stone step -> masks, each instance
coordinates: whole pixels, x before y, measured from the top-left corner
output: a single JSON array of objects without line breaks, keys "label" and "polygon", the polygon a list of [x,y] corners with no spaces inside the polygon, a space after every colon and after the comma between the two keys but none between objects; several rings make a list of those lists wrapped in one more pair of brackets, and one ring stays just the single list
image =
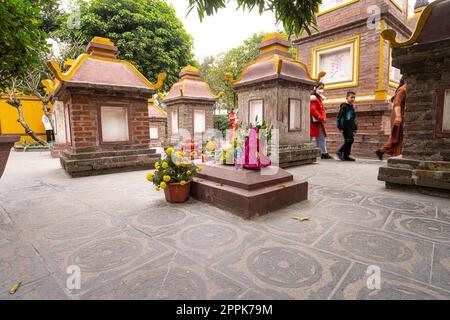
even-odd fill
[{"label": "stone step", "polygon": [[152,169],[155,163],[160,160],[160,154],[153,153],[149,154],[137,154],[109,157],[102,157],[90,159],[69,159],[63,155],[60,159],[61,165],[67,173],[73,177],[80,177],[104,174],[127,171],[144,170],[148,170]]},{"label": "stone step", "polygon": [[192,197],[202,201],[208,202],[214,205],[225,208],[246,219],[265,214],[307,199],[308,193],[308,183],[305,181],[294,180],[265,187],[253,190],[248,190],[218,183],[214,181],[202,179],[195,177],[191,189],[191,193]]},{"label": "stone step", "polygon": [[119,156],[138,155],[145,154],[149,155],[156,154],[156,149],[152,149],[147,147],[147,148],[132,149],[122,150],[106,150],[90,152],[74,153],[68,151],[64,151],[63,156],[69,159],[91,159],[107,157],[115,157]]}]

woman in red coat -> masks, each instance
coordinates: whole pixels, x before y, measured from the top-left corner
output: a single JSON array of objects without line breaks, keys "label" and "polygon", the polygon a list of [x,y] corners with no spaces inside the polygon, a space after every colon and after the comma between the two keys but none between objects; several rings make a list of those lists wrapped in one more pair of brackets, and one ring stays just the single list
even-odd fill
[{"label": "woman in red coat", "polygon": [[323,101],[324,97],[323,95],[324,91],[324,85],[321,81],[315,88],[311,96],[310,107],[310,130],[311,142],[314,137],[316,142],[317,147],[321,150],[321,159],[334,159],[328,153],[326,143],[326,134],[325,123],[327,122],[327,118],[325,108]]}]

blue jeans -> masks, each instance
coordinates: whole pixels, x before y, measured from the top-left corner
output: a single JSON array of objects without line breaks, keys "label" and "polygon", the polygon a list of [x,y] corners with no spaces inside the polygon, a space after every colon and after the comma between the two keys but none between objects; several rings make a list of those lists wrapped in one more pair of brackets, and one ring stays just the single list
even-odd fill
[{"label": "blue jeans", "polygon": [[[327,148],[325,136],[321,125],[319,128],[319,136],[315,137],[314,136],[317,147],[321,150],[322,155],[323,154],[327,154]],[[311,139],[311,143],[313,139],[313,137],[312,136]]]}]

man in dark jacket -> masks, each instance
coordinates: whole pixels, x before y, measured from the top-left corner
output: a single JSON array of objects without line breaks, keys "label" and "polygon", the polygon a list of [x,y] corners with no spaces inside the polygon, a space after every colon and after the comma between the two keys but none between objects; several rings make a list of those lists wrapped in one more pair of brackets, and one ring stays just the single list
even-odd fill
[{"label": "man in dark jacket", "polygon": [[356,113],[353,104],[355,100],[356,96],[355,92],[347,92],[347,103],[343,103],[340,107],[340,110],[337,119],[337,123],[338,129],[342,131],[344,139],[344,143],[337,153],[340,160],[345,161],[354,161],[356,160],[350,157],[352,145],[354,141],[354,136],[357,130]]}]

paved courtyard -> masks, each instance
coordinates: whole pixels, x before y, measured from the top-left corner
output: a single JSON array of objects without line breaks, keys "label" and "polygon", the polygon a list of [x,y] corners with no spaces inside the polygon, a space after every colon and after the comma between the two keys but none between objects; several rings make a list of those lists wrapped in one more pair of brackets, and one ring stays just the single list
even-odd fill
[{"label": "paved courtyard", "polygon": [[[19,153],[13,152],[4,175],[0,181],[0,299],[450,299],[450,200],[386,189],[376,178],[380,162],[367,160],[354,163],[328,161],[289,170],[298,178],[308,180],[310,184],[310,200],[250,221],[245,221],[231,213],[194,200],[182,205],[167,205],[163,193],[155,192],[145,179],[146,171],[73,179],[69,178],[59,166],[59,160],[51,159],[48,153]],[[66,286],[69,265],[78,265],[81,271],[81,289],[70,291]],[[366,285],[369,265],[379,266],[381,273],[381,290],[369,290]],[[18,280],[23,283],[14,296],[7,292]],[[302,222],[292,218],[307,215],[311,220]]]}]

